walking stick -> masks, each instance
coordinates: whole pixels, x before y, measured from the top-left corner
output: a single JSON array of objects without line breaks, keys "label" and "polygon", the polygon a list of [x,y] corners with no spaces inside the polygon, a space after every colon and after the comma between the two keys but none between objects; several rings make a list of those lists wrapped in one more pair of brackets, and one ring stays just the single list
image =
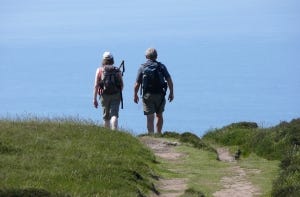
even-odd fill
[{"label": "walking stick", "polygon": [[[121,71],[122,77],[125,71],[125,64],[123,59],[119,67],[119,70]],[[120,89],[121,104],[121,109],[123,109],[123,100],[122,89]]]}]

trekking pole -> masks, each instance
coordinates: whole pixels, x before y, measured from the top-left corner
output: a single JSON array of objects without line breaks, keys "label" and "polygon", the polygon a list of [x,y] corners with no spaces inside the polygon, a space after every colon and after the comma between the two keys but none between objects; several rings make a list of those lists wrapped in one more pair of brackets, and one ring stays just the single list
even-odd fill
[{"label": "trekking pole", "polygon": [[121,73],[123,77],[123,73],[125,72],[125,64],[123,59],[119,67],[119,69],[121,72]]},{"label": "trekking pole", "polygon": [[[121,72],[121,73],[123,77],[123,73],[125,72],[125,67],[124,60],[122,60],[121,65],[120,63],[119,69]],[[123,100],[122,89],[120,89],[121,104],[121,109],[123,109]]]},{"label": "trekking pole", "polygon": [[121,109],[123,109],[123,101],[122,90],[120,91],[121,103]]}]

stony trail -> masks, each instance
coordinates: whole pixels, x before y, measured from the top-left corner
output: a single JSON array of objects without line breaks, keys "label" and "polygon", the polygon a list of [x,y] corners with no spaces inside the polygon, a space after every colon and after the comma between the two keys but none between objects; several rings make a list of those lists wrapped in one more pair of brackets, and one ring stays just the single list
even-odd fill
[{"label": "stony trail", "polygon": [[[184,154],[175,151],[174,147],[179,144],[175,144],[163,139],[158,138],[146,137],[141,137],[141,141],[152,150],[156,156],[166,160],[169,162],[179,162],[182,157],[184,157]],[[178,179],[180,178],[172,179],[165,179],[161,178],[160,177],[159,182],[157,185],[158,190],[162,192],[158,195],[153,194],[152,197],[176,197],[182,195],[187,188],[187,179]]]},{"label": "stony trail", "polygon": [[[247,179],[247,171],[239,166],[236,161],[234,157],[229,153],[228,149],[224,148],[218,148],[217,151],[218,155],[218,159],[223,162],[231,162],[232,164],[231,169],[230,167],[231,175],[229,176],[223,177],[221,180],[222,186],[223,184],[223,189],[214,193],[213,196],[216,197],[250,197],[259,196],[260,194],[259,189],[250,182]],[[251,174],[252,173],[261,173],[257,170],[252,170]]]},{"label": "stony trail", "polygon": [[[217,150],[219,162],[229,162],[233,165],[230,168],[230,176],[223,177],[220,181],[223,188],[212,195],[215,197],[254,197],[260,195],[259,189],[247,180],[247,173],[260,173],[259,171],[253,170],[251,172],[240,167],[233,156],[229,153],[228,149],[224,148],[219,148]],[[139,139],[152,150],[156,156],[161,158],[169,162],[180,162],[181,159],[185,157],[185,155],[176,151],[174,147],[180,145],[179,143],[167,141],[169,140],[167,139],[150,137],[146,136]],[[156,188],[160,191],[159,195],[154,194],[150,197],[177,197],[182,195],[188,187],[187,186],[188,179],[184,178],[168,179],[160,178]]]}]

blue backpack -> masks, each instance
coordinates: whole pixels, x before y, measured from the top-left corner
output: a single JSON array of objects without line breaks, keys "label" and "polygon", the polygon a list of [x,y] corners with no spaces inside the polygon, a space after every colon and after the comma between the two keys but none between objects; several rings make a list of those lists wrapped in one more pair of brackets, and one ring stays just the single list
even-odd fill
[{"label": "blue backpack", "polygon": [[150,93],[159,94],[165,95],[167,90],[167,83],[163,74],[163,69],[164,69],[163,65],[159,62],[154,62],[150,64],[145,64],[143,65],[144,67],[142,74],[142,86],[141,90],[143,95],[146,93]]}]

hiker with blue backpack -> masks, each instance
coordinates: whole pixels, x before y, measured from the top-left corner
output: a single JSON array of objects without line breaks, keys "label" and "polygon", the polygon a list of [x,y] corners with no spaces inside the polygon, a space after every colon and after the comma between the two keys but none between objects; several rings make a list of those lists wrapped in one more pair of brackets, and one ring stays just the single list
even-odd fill
[{"label": "hiker with blue backpack", "polygon": [[163,114],[166,102],[165,96],[168,88],[169,88],[169,92],[168,99],[171,102],[174,98],[173,86],[173,82],[171,77],[165,65],[157,61],[157,53],[156,49],[152,48],[148,48],[145,53],[146,59],[147,59],[146,63],[142,64],[138,71],[136,81],[134,87],[134,102],[138,104],[139,100],[138,92],[141,87],[142,98],[144,114],[147,118],[147,124],[148,134],[154,134],[154,121],[156,116],[156,130],[158,134],[162,134],[163,120]]},{"label": "hiker with blue backpack", "polygon": [[109,52],[104,52],[102,59],[102,64],[96,71],[94,90],[94,96],[93,103],[95,108],[98,108],[98,96],[99,94],[103,114],[104,126],[113,130],[118,129],[119,106],[122,100],[122,95],[123,83],[122,74],[119,68],[114,66],[114,60],[113,55]]}]

